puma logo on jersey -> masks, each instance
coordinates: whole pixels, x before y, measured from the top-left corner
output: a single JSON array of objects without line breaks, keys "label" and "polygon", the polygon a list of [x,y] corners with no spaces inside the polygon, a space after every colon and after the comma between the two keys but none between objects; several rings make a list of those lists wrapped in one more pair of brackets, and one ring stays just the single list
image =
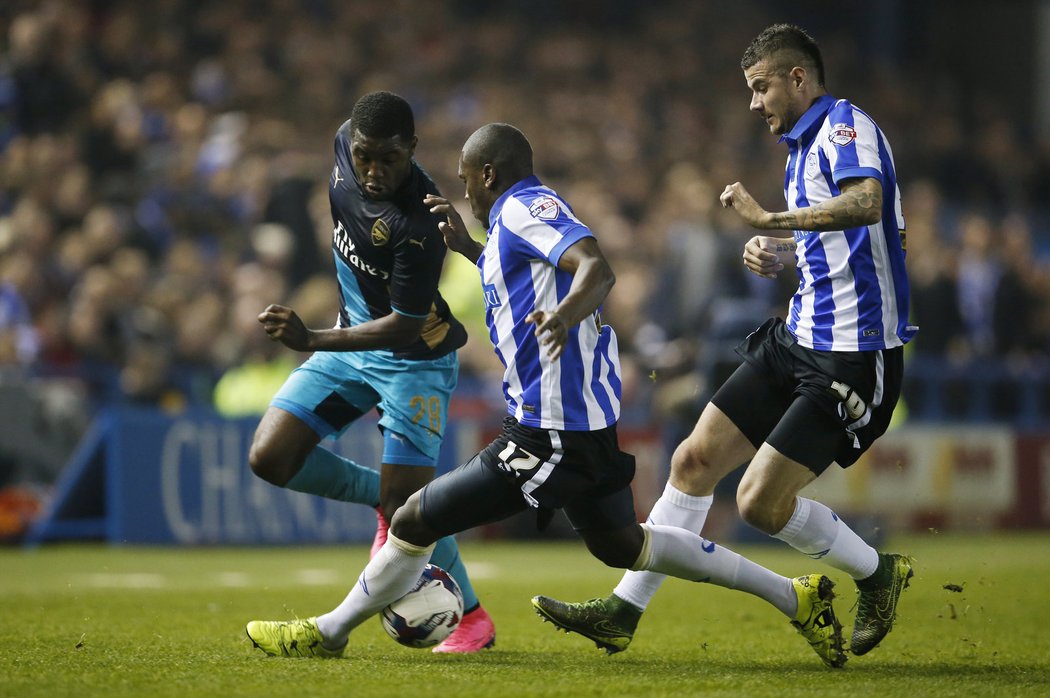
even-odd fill
[{"label": "puma logo on jersey", "polygon": [[424,244],[425,238],[421,238],[419,239],[409,239],[409,244],[413,244],[417,245],[421,248],[425,249]]}]

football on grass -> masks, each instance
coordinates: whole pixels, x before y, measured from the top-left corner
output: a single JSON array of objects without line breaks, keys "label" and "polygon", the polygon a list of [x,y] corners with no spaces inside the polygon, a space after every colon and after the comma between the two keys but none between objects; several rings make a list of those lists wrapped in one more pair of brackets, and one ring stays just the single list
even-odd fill
[{"label": "football on grass", "polygon": [[383,627],[389,636],[402,645],[414,648],[424,648],[436,645],[448,637],[458,626],[463,614],[463,597],[459,585],[447,571],[429,563],[412,589],[403,596],[383,609],[380,615]]}]

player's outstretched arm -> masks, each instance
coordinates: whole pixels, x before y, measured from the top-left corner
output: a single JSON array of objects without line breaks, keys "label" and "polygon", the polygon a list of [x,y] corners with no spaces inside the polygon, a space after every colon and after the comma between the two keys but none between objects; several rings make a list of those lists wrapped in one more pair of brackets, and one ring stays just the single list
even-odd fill
[{"label": "player's outstretched arm", "polygon": [[881,220],[883,194],[881,182],[876,178],[850,178],[842,182],[840,194],[816,205],[783,212],[769,212],[760,206],[742,184],[738,182],[728,185],[720,196],[720,202],[724,208],[732,208],[754,228],[766,230],[792,230],[815,231],[843,230],[849,228],[874,224]]},{"label": "player's outstretched arm", "polygon": [[586,318],[591,317],[604,301],[615,282],[615,276],[594,238],[589,237],[579,240],[564,251],[559,261],[558,268],[573,274],[573,281],[567,294],[554,310],[537,309],[526,317],[526,321],[536,324],[535,334],[552,360],[560,357],[568,338],[568,331]]},{"label": "player's outstretched arm", "polygon": [[451,202],[441,197],[428,194],[424,199],[424,204],[430,207],[430,212],[446,216],[446,221],[439,224],[439,229],[443,236],[446,244],[450,250],[460,253],[472,262],[476,263],[485,247],[471,237],[462,218]]},{"label": "player's outstretched arm", "polygon": [[257,317],[272,340],[279,341],[290,349],[307,352],[318,351],[362,351],[399,348],[410,344],[419,338],[425,319],[392,312],[387,316],[346,328],[336,328],[317,330],[307,328],[294,310],[280,305],[270,305]]}]

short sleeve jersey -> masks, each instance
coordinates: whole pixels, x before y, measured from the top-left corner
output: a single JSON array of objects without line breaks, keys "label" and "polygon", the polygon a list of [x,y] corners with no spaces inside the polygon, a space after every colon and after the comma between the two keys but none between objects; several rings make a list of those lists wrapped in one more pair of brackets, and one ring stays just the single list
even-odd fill
[{"label": "short sleeve jersey", "polygon": [[785,178],[785,197],[790,211],[819,204],[840,194],[843,181],[853,178],[877,178],[883,186],[883,207],[881,219],[876,224],[835,231],[794,231],[799,286],[791,302],[787,326],[800,345],[813,349],[831,351],[866,351],[902,346],[914,336],[917,328],[908,324],[909,288],[905,266],[904,221],[892,150],[884,134],[868,115],[845,100],[824,96],[817,100],[782,139],[789,149]]},{"label": "short sleeve jersey", "polygon": [[335,164],[330,179],[329,196],[333,221],[333,250],[341,300],[339,324],[346,328],[394,313],[426,319],[420,338],[413,344],[390,351],[374,352],[395,359],[424,360],[443,356],[466,344],[466,332],[437,290],[446,248],[438,226],[442,218],[431,213],[422,201],[426,194],[438,194],[437,187],[423,169],[413,162],[409,176],[390,201],[375,201],[365,196],[352,164],[350,148],[350,123],[346,121],[335,136]]},{"label": "short sleeve jersey", "polygon": [[506,368],[503,387],[509,413],[525,426],[568,431],[597,431],[615,423],[619,417],[621,394],[620,369],[616,337],[611,327],[601,324],[598,313],[569,330],[568,340],[560,358],[552,361],[534,333],[536,326],[525,319],[533,310],[553,310],[569,291],[573,275],[558,268],[560,257],[571,245],[594,234],[576,218],[568,204],[535,177],[529,177],[514,185],[493,204],[485,247],[477,263],[481,276],[486,305],[486,320],[495,351]]}]

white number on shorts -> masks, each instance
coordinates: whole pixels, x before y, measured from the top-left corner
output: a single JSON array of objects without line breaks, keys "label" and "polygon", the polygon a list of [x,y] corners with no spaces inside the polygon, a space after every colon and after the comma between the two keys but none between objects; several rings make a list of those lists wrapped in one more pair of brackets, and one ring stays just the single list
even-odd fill
[{"label": "white number on shorts", "polygon": [[506,447],[498,456],[501,462],[512,470],[526,471],[534,469],[539,465],[540,459],[534,455],[518,447],[513,441],[509,441]]}]

